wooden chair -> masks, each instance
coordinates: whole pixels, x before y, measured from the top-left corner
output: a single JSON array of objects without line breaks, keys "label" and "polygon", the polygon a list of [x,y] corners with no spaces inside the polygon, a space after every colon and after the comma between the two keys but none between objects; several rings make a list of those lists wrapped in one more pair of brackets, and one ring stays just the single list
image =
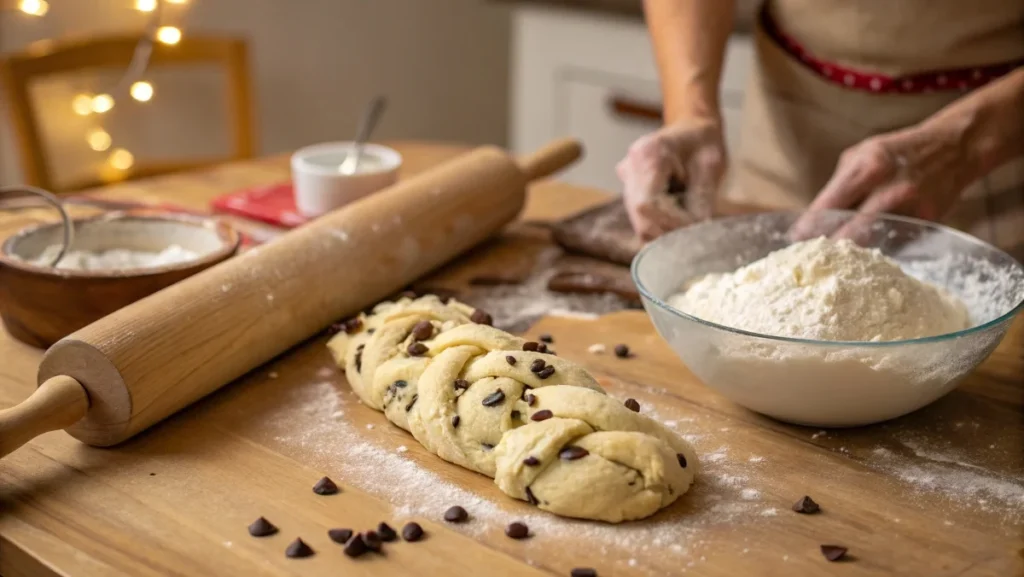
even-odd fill
[{"label": "wooden chair", "polygon": [[[111,36],[70,42],[46,41],[34,44],[25,51],[0,60],[0,88],[7,102],[16,144],[19,149],[23,180],[27,184],[50,190],[55,186],[51,159],[46,158],[37,118],[39,114],[29,96],[30,82],[35,79],[97,68],[127,69],[140,38],[136,36]],[[249,158],[254,155],[255,143],[247,47],[245,41],[235,38],[194,37],[186,36],[176,45],[154,44],[149,69],[178,65],[215,64],[225,68],[227,76],[228,120],[232,134],[232,151],[226,157],[182,160],[149,164],[139,163],[124,174],[124,178],[137,178],[196,168],[230,160]],[[103,184],[98,178],[94,181],[75,183],[54,192],[79,190]]]}]

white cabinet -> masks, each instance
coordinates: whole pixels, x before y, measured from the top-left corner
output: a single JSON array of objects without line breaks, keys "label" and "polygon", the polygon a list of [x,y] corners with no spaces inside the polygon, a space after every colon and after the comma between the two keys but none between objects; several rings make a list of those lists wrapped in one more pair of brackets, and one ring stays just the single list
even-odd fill
[{"label": "white cabinet", "polygon": [[[657,72],[645,26],[639,20],[578,11],[521,5],[513,15],[513,52],[510,146],[517,152],[529,151],[556,137],[571,136],[581,139],[586,149],[586,157],[561,177],[568,182],[618,192],[619,184],[614,168],[634,139],[660,126],[656,114],[660,101]],[[727,144],[733,151],[738,141],[742,92],[752,56],[750,38],[735,34],[730,41],[723,77],[722,98]]]}]

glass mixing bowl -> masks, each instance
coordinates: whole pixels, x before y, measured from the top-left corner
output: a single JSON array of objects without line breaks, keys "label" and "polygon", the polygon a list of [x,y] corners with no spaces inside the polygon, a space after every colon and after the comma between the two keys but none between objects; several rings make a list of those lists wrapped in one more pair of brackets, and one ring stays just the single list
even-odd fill
[{"label": "glass mixing bowl", "polygon": [[[632,261],[632,275],[655,327],[691,371],[707,385],[744,407],[790,423],[829,427],[857,426],[888,420],[919,409],[949,392],[996,348],[1016,314],[1024,307],[1024,267],[1011,256],[973,237],[941,225],[911,218],[882,216],[865,223],[857,216],[856,243],[877,249],[900,264],[909,274],[940,286],[961,298],[971,314],[971,327],[958,332],[910,340],[883,342],[850,342],[816,341],[759,334],[708,322],[667,305],[667,298],[704,274],[730,272],[795,242],[787,235],[800,212],[773,212],[713,220],[677,230],[649,243]],[[823,211],[812,215],[815,232],[829,236],[857,215],[848,211]]]}]

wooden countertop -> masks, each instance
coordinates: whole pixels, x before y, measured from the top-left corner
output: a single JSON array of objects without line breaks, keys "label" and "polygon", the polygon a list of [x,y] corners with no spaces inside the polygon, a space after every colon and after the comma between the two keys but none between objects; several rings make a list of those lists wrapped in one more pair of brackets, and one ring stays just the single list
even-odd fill
[{"label": "wooden countertop", "polygon": [[[562,314],[543,318],[528,334],[552,333],[559,355],[583,363],[617,398],[636,397],[645,412],[689,436],[701,454],[703,470],[692,492],[651,520],[619,526],[561,520],[503,496],[489,479],[438,460],[373,410],[360,406],[331,363],[322,338],[315,338],[121,446],[104,450],[83,445],[61,432],[44,435],[0,461],[0,573],[6,577],[206,575],[228,576],[427,575],[567,575],[572,567],[593,566],[602,577],[644,575],[930,575],[1017,575],[1024,569],[1024,465],[1024,425],[1024,323],[1019,319],[999,349],[952,394],[913,415],[878,426],[828,432],[782,424],[737,407],[697,382],[657,335],[642,311],[622,311],[594,319]],[[174,202],[199,210],[218,194],[288,178],[287,161],[273,158],[103,189],[103,198]],[[521,270],[555,251],[540,227],[519,226],[438,274],[434,281],[458,288],[474,276]],[[331,526],[367,530],[384,520],[397,527],[411,518],[423,524],[429,537],[421,543],[387,543],[385,556],[350,560],[325,535]],[[31,392],[41,351],[22,346],[0,331],[0,407],[12,406]],[[606,199],[604,193],[546,181],[532,188],[524,220],[554,220]],[[411,173],[459,153],[460,147],[398,143]],[[586,352],[591,343],[628,343],[637,355],[627,360]],[[245,527],[258,516],[267,516],[282,532],[266,539],[250,538]],[[849,546],[853,560],[828,564],[817,549],[826,542]],[[286,559],[284,547],[299,535],[318,552],[312,559]],[[473,519],[463,526],[446,525],[439,515],[454,503],[467,507]],[[338,496],[318,497],[309,489],[323,474],[333,477],[344,489]],[[806,493],[823,505],[821,515],[799,516],[788,507]],[[525,519],[534,536],[521,542],[503,536],[505,524]],[[39,214],[0,215],[0,236]]]}]

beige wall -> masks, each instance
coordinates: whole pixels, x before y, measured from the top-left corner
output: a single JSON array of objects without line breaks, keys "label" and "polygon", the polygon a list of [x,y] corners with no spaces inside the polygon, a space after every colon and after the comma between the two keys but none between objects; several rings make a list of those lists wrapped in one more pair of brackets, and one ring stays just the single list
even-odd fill
[{"label": "beige wall", "polygon": [[[488,0],[189,0],[188,9],[178,13],[169,7],[166,18],[180,18],[185,33],[222,33],[244,35],[250,42],[260,148],[263,153],[284,152],[312,142],[351,137],[358,114],[371,95],[382,92],[391,103],[375,137],[380,138],[416,138],[506,144],[509,20],[506,8]],[[220,78],[210,70],[197,70],[156,76],[156,97],[150,104],[118,106],[106,122],[115,140],[141,156],[197,152],[215,152],[226,146],[221,121]],[[35,19],[14,11],[0,12],[0,52],[12,52],[38,39],[141,29],[146,16],[131,9],[134,0],[50,0],[51,10],[45,18]],[[114,76],[90,76],[41,85],[35,93],[44,102],[46,133],[52,151],[63,163],[61,174],[79,173],[102,161],[103,155],[88,150],[83,137],[92,120],[74,116],[68,100],[77,91],[108,85]],[[0,183],[18,182],[16,159],[5,115],[0,122]]]}]

